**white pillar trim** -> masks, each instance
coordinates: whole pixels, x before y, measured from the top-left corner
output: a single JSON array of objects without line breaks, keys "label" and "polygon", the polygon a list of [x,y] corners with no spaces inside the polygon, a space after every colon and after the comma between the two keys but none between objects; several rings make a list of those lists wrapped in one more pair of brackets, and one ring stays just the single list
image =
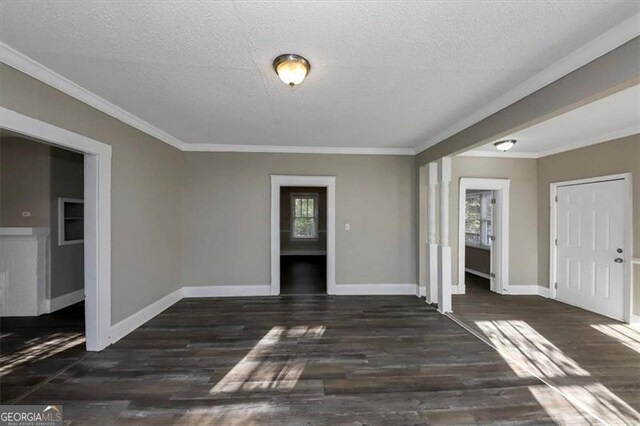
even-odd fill
[{"label": "white pillar trim", "polygon": [[451,312],[451,277],[452,273],[451,256],[451,248],[449,244],[449,186],[451,179],[451,157],[443,157],[438,162],[438,180],[440,188],[440,226],[439,233],[440,237],[439,250],[438,275],[438,311],[442,313]]},{"label": "white pillar trim", "polygon": [[438,169],[437,163],[429,163],[427,166],[426,180],[427,178],[427,270],[427,296],[426,301],[429,303],[438,303],[438,253],[436,221],[436,203],[437,191]]}]

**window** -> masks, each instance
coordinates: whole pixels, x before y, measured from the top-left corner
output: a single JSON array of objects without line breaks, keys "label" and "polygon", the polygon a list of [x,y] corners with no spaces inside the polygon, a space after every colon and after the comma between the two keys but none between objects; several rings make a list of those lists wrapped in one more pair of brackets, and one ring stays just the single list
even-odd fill
[{"label": "window", "polygon": [[489,247],[491,242],[490,239],[492,235],[492,220],[493,206],[492,202],[493,196],[493,191],[484,191],[482,192],[468,192],[466,196],[465,211],[465,241],[467,245],[473,245],[483,247]]},{"label": "window", "polygon": [[292,194],[291,205],[292,205],[291,220],[291,235],[293,239],[318,239],[318,194]]}]

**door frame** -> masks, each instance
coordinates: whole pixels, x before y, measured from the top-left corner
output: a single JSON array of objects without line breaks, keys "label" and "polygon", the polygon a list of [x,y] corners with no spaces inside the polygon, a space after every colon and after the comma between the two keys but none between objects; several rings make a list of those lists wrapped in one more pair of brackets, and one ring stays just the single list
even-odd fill
[{"label": "door frame", "polygon": [[550,255],[549,264],[549,276],[550,298],[557,301],[557,286],[558,266],[557,257],[558,251],[554,241],[557,237],[557,195],[559,187],[588,184],[616,180],[622,181],[626,187],[627,196],[623,208],[625,220],[624,229],[624,256],[625,260],[624,265],[624,289],[623,293],[624,315],[623,319],[625,323],[630,323],[632,316],[632,284],[631,279],[632,275],[633,226],[632,173],[614,174],[566,181],[554,182],[550,183],[550,215],[549,238]]},{"label": "door frame", "polygon": [[290,175],[271,175],[271,272],[270,295],[280,295],[280,187],[325,187],[327,191],[327,234],[326,238],[327,268],[327,294],[336,294],[335,263],[335,194],[336,180],[335,176],[312,176]]},{"label": "door frame", "polygon": [[43,142],[84,153],[84,224],[84,258],[85,328],[86,350],[91,351],[99,351],[110,345],[111,323],[111,161],[112,149],[109,145],[0,106],[0,128]]},{"label": "door frame", "polygon": [[465,279],[465,206],[467,190],[488,190],[495,191],[496,202],[494,212],[498,212],[498,219],[495,223],[494,232],[497,236],[492,249],[496,264],[495,277],[491,290],[499,294],[508,294],[510,290],[509,279],[509,197],[510,179],[478,178],[468,178],[464,177],[459,179],[458,232],[458,294],[464,294],[466,290]]}]

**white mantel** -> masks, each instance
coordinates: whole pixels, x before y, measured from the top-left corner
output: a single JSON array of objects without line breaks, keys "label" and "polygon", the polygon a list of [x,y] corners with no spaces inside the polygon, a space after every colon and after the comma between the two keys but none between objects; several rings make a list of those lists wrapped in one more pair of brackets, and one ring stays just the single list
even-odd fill
[{"label": "white mantel", "polygon": [[47,290],[49,286],[49,227],[5,227],[0,229],[0,316],[35,316],[48,311],[48,303]]}]

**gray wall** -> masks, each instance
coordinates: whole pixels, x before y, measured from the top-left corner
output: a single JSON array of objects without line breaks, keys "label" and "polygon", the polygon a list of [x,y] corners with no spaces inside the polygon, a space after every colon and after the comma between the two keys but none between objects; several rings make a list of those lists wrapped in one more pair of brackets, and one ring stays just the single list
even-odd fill
[{"label": "gray wall", "polygon": [[[415,166],[413,157],[398,156],[320,155],[236,153],[186,153],[183,231],[185,238],[184,286],[224,285],[265,285],[270,283],[270,174],[312,175],[336,175],[336,279],[339,284],[416,283],[415,250]],[[351,223],[351,231],[344,231],[345,223]]]},{"label": "gray wall", "polygon": [[50,209],[51,222],[50,226],[51,262],[51,292],[50,297],[54,298],[84,288],[84,244],[58,245],[58,197],[84,199],[84,160],[83,155],[56,148],[51,148]]},{"label": "gray wall", "polygon": [[112,305],[112,324],[135,313],[180,287],[183,248],[181,228],[182,218],[181,188],[183,168],[183,155],[180,151],[109,116],[75,99],[8,66],[0,64],[0,104],[4,107],[100,141],[112,146]]},{"label": "gray wall", "polygon": [[[633,198],[634,202],[633,211],[634,234],[633,238],[634,256],[640,258],[640,134],[631,136],[613,141],[590,146],[538,159],[538,230],[538,242],[540,259],[538,272],[541,284],[548,286],[549,282],[549,237],[550,183],[606,175],[629,172],[633,173]],[[636,313],[640,313],[640,280],[636,274],[635,294],[634,306]]]},{"label": "gray wall", "polygon": [[[0,193],[2,197],[0,201],[0,227],[31,227],[50,226],[50,209],[49,205],[51,161],[50,149],[48,145],[32,142],[18,137],[0,137],[1,149],[0,181],[2,186]],[[22,217],[22,212],[31,212],[31,217]]]},{"label": "gray wall", "polygon": [[[282,187],[280,193],[281,202],[280,223],[280,248],[289,252],[293,252],[303,250],[326,250],[326,229],[327,219],[326,188],[310,187]],[[291,238],[291,195],[297,193],[318,194],[318,239],[314,240],[297,240]]]},{"label": "gray wall", "polygon": [[513,159],[452,156],[452,178],[450,186],[450,240],[452,251],[452,282],[456,285],[458,274],[458,215],[459,193],[459,179],[463,177],[478,178],[510,178],[510,204],[509,208],[510,220],[509,255],[509,267],[510,285],[538,285],[538,275],[537,206],[537,171],[535,159]]}]

